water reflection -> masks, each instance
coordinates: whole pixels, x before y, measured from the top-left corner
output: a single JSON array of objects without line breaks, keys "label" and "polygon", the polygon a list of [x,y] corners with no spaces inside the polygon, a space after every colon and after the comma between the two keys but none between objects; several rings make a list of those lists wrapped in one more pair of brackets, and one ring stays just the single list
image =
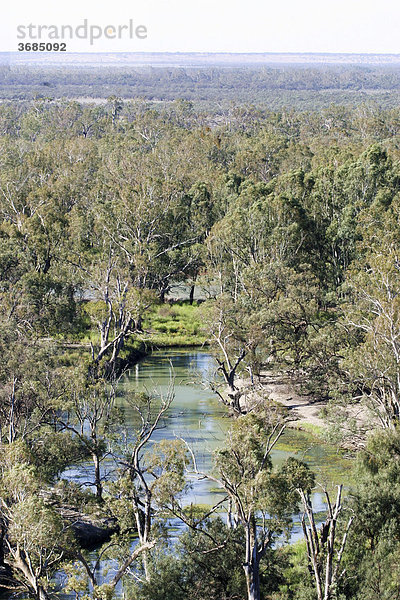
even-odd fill
[{"label": "water reflection", "polygon": [[[178,349],[174,351],[156,352],[144,359],[130,370],[121,382],[117,403],[123,414],[123,423],[120,430],[125,429],[127,438],[131,437],[137,424],[137,414],[127,400],[129,396],[141,391],[166,395],[173,379],[175,396],[169,415],[163,420],[162,427],[154,432],[153,443],[163,439],[183,438],[189,443],[195,452],[199,468],[204,471],[210,471],[212,467],[212,451],[223,443],[224,435],[231,422],[226,410],[206,386],[216,368],[215,361],[207,351]],[[290,456],[294,456],[307,462],[316,474],[318,482],[330,485],[347,482],[350,465],[335,450],[322,444],[308,434],[288,429],[274,448],[272,454],[274,464],[280,464]],[[221,497],[212,482],[204,479],[193,481],[191,488],[184,498],[183,503],[216,504]],[[72,467],[63,476],[83,484],[93,480],[93,469],[89,463]],[[323,494],[316,492],[311,500],[316,511],[323,511],[325,506]],[[171,528],[171,539],[172,543],[182,529],[182,524],[173,518],[168,523]],[[302,537],[300,522],[300,515],[293,515],[295,523],[291,537],[292,541]],[[115,464],[109,460],[103,463],[103,473],[112,478],[115,471]],[[113,563],[107,562],[108,577],[113,575]],[[92,554],[94,564],[97,553]],[[104,581],[103,576],[99,576],[99,581]]]},{"label": "water reflection", "polygon": [[[143,391],[158,395],[166,396],[173,380],[175,397],[167,417],[163,419],[161,426],[154,434],[152,443],[165,439],[183,438],[194,449],[199,468],[204,471],[212,470],[212,451],[223,443],[224,435],[230,424],[230,419],[225,408],[207,387],[206,382],[210,380],[216,367],[213,357],[207,351],[178,349],[173,351],[155,352],[134,366],[121,381],[117,403],[123,415],[121,429],[129,441],[137,425],[137,413],[127,400],[130,395]],[[350,462],[342,458],[334,449],[322,444],[315,438],[304,432],[287,429],[279,442],[273,449],[272,456],[274,464],[281,464],[290,456],[294,456],[306,462],[316,474],[318,483],[330,486],[347,481]],[[185,503],[213,503],[216,498],[215,484],[205,480],[193,482],[192,488],[185,499]],[[91,463],[71,467],[62,475],[68,479],[72,479],[83,485],[93,480],[93,468]],[[109,460],[103,463],[103,474],[108,478],[113,478],[115,463]],[[314,502],[322,509],[321,494],[314,494]]]}]

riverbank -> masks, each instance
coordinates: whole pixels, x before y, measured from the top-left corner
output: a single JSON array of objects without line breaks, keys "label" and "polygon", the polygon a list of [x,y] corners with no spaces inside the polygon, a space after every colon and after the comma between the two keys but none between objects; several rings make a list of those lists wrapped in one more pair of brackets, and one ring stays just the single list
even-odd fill
[{"label": "riverbank", "polygon": [[326,423],[322,416],[322,411],[326,406],[326,402],[311,395],[307,395],[301,392],[301,382],[293,380],[287,373],[280,373],[276,374],[270,371],[262,371],[260,374],[260,382],[264,393],[269,395],[270,398],[286,407],[294,420],[292,422],[296,428],[309,431],[322,432],[326,427]]},{"label": "riverbank", "polygon": [[[263,369],[253,382],[248,378],[237,379],[235,383],[242,395],[240,400],[243,410],[248,410],[258,404],[262,404],[268,399],[275,401],[287,409],[289,418],[288,426],[311,434],[325,440],[327,434],[332,435],[332,417],[329,423],[324,416],[327,406],[327,401],[304,392],[305,382],[299,377],[283,371],[277,372],[267,369]],[[361,404],[342,407],[337,414],[342,423],[340,443],[343,447],[352,450],[364,447],[366,433],[379,426],[379,422],[376,416],[368,412],[365,406]]]},{"label": "riverbank", "polygon": [[[133,365],[144,356],[154,350],[169,348],[198,347],[208,345],[209,341],[203,330],[203,316],[201,312],[201,304],[196,301],[192,303],[183,300],[171,303],[155,304],[147,311],[142,323],[142,330],[133,335],[127,336],[123,348],[120,353],[119,357]],[[57,338],[65,348],[72,350],[80,350],[90,353],[92,347],[99,343],[99,335],[98,330],[88,317],[88,311],[84,309],[80,329],[75,335],[68,338]],[[43,338],[45,342],[51,338]]]},{"label": "riverbank", "polygon": [[289,415],[291,427],[316,434],[322,434],[326,428],[326,424],[321,414],[326,404],[323,400],[315,399],[313,396],[302,393],[301,388],[301,381],[284,372],[280,372],[276,373],[270,370],[262,370],[257,378],[252,382],[250,378],[236,380],[236,384],[242,393],[241,402],[243,409],[247,410],[257,404],[263,403],[267,399],[273,400],[287,408]]},{"label": "riverbank", "polygon": [[[187,300],[179,300],[172,303],[154,304],[148,311],[142,323],[142,330],[127,336],[115,363],[115,370],[119,374],[132,367],[145,357],[155,351],[182,348],[194,348],[207,347],[210,339],[204,334],[203,316],[200,308],[201,302],[195,301],[191,303]],[[41,343],[56,343],[65,354],[63,358],[63,364],[71,365],[84,360],[90,361],[93,347],[98,348],[99,340],[99,332],[95,326],[88,317],[87,311],[83,310],[80,330],[73,335],[66,337],[61,336],[40,338]]]}]

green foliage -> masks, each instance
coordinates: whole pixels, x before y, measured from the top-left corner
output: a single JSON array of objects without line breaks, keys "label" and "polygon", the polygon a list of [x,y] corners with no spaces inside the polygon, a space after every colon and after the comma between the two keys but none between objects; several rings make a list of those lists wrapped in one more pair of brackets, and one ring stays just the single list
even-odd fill
[{"label": "green foliage", "polygon": [[149,333],[145,336],[146,343],[158,348],[175,346],[179,347],[201,345],[207,341],[207,337],[203,329],[202,314],[196,302],[192,305],[184,302],[179,302],[172,305],[165,304],[155,307],[147,316],[143,324],[144,330]]},{"label": "green foliage", "polygon": [[74,464],[90,457],[88,450],[83,446],[81,441],[77,438],[72,436],[69,432],[56,432],[48,427],[43,427],[29,438],[29,444],[33,459],[33,463],[37,470],[43,480],[51,482],[55,480],[70,464]]},{"label": "green foliage", "polygon": [[269,446],[279,430],[279,410],[277,415],[272,407],[256,414],[253,412],[238,419],[229,430],[224,448],[217,450],[215,456],[215,465],[217,472],[221,473],[229,488],[235,489],[245,512],[261,510],[267,512],[273,529],[273,519],[277,519],[278,527],[285,523],[285,519],[298,508],[300,499],[296,489],[310,490],[314,485],[314,475],[310,470],[307,465],[290,456],[277,471],[273,469]]},{"label": "green foliage", "polygon": [[198,600],[211,600],[217,597],[223,600],[235,597],[243,598],[246,593],[242,571],[243,550],[241,549],[239,532],[229,531],[221,520],[217,518],[203,523],[200,530],[196,532],[187,531],[180,536],[174,556],[160,552],[155,556],[151,566],[152,572],[150,583],[145,583],[134,586],[129,590],[133,598],[150,599],[185,599],[189,596]]},{"label": "green foliage", "polygon": [[283,549],[285,561],[285,569],[283,575],[283,582],[279,588],[279,592],[272,596],[273,600],[316,600],[315,590],[313,586],[312,578],[308,568],[307,553],[306,544],[304,540],[300,540]]},{"label": "green foliage", "polygon": [[63,525],[61,517],[55,511],[44,504],[44,502],[33,497],[28,497],[17,504],[13,512],[12,522],[9,530],[10,540],[25,548],[25,551],[39,560],[41,555],[49,548],[52,549],[56,540],[62,547],[62,542],[61,538],[63,531]]},{"label": "green foliage", "polygon": [[[138,529],[142,542],[162,540],[162,526],[153,519],[164,515],[186,490],[187,447],[180,441],[163,441],[143,450],[159,410],[169,407],[169,401],[150,402],[148,395],[128,399],[140,425],[124,448],[122,414],[115,409],[113,382],[122,367],[150,348],[212,343],[224,381],[213,384],[221,399],[239,414],[246,412],[238,379],[250,374],[253,389],[264,370],[283,369],[302,376],[313,395],[327,400],[326,414],[333,420],[336,434],[364,444],[366,432],[380,425],[385,432],[371,438],[360,458],[357,485],[349,505],[356,515],[344,561],[347,571],[336,592],[353,599],[399,597],[399,580],[384,550],[398,563],[400,510],[398,421],[400,417],[399,274],[400,112],[373,105],[327,106],[326,97],[348,96],[350,89],[392,89],[398,95],[398,76],[392,69],[328,69],[241,70],[117,71],[90,74],[99,91],[107,85],[153,92],[155,79],[164,99],[183,93],[215,99],[217,94],[274,98],[280,109],[225,104],[201,109],[184,99],[172,103],[124,102],[117,93],[98,106],[46,99],[0,104],[0,405],[1,533],[8,536],[14,569],[32,594],[39,581],[20,575],[18,547],[23,545],[42,582],[54,572],[69,541],[55,506],[57,498],[89,511],[102,506],[116,516],[121,530],[115,558],[121,564],[129,556],[132,532]],[[299,499],[296,489],[311,490],[315,479],[305,465],[293,459],[273,469],[270,443],[280,427],[282,412],[265,401],[263,410],[254,410],[234,421],[223,446],[215,453],[214,485],[224,489],[231,502],[231,531],[217,519],[201,524],[202,510],[181,513],[203,531],[184,533],[173,558],[162,545],[140,558],[148,580],[131,592],[141,598],[242,598],[245,594],[243,568],[260,568],[264,597],[313,598],[304,553],[294,550],[292,571],[272,542],[289,525]],[[65,466],[92,457],[96,497],[58,479]],[[43,90],[43,76],[56,95],[66,87],[65,72],[32,71],[30,89]],[[283,108],[290,98],[299,100],[300,89],[306,104],[317,89],[325,109],[303,113]],[[112,482],[105,486],[100,464],[109,450],[118,455],[119,465]],[[25,73],[6,69],[3,85],[23,83]],[[189,305],[189,291],[194,284],[208,302]],[[164,303],[178,286],[184,290],[185,301]],[[80,577],[70,577],[70,589],[84,594]],[[96,586],[96,596],[110,597],[112,585]],[[76,90],[82,90],[77,73],[69,73]],[[243,558],[244,536],[253,553]]]},{"label": "green foliage", "polygon": [[151,489],[154,498],[157,503],[162,506],[168,504],[171,498],[177,499],[186,486],[186,474],[185,470],[189,463],[188,451],[186,446],[182,440],[161,440],[154,448],[147,458],[148,469],[152,472],[158,472],[159,475]]},{"label": "green foliage", "polygon": [[366,449],[360,453],[357,463],[356,477],[357,485],[351,494],[349,502],[350,509],[354,511],[355,519],[345,557],[346,574],[342,586],[345,593],[351,597],[372,599],[378,595],[383,598],[398,598],[400,594],[400,585],[398,574],[400,524],[400,480],[399,463],[400,451],[398,430],[373,434],[369,439]]}]

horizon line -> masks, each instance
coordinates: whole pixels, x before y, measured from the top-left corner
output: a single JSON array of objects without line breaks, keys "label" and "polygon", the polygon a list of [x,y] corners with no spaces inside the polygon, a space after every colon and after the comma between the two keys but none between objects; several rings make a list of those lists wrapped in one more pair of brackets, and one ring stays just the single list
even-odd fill
[{"label": "horizon line", "polygon": [[[199,54],[197,55],[208,54],[253,55],[324,55],[369,56],[400,56],[400,52],[377,52],[373,51],[369,52],[354,52],[338,51],[334,52],[328,51],[245,51],[207,51],[209,50],[199,51],[180,50],[174,51],[150,50],[139,51],[110,50],[106,51],[68,51],[65,56],[72,54],[89,54],[93,55],[104,54]],[[26,53],[22,53],[14,50],[0,50],[0,54],[16,54],[26,56]],[[47,54],[55,54],[55,52],[41,52],[39,56]]]}]

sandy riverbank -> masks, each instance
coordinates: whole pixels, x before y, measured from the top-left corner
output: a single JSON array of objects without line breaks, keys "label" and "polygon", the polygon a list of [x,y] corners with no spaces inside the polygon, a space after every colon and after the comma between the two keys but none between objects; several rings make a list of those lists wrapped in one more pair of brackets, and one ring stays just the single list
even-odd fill
[{"label": "sandy riverbank", "polygon": [[257,378],[252,385],[251,379],[238,379],[236,383],[243,393],[241,400],[243,406],[251,406],[267,398],[269,398],[281,404],[286,407],[295,427],[305,429],[311,425],[315,427],[325,428],[326,424],[320,414],[326,402],[314,398],[301,392],[301,383],[297,382],[286,373],[274,373],[271,371],[262,371],[259,378]]}]

